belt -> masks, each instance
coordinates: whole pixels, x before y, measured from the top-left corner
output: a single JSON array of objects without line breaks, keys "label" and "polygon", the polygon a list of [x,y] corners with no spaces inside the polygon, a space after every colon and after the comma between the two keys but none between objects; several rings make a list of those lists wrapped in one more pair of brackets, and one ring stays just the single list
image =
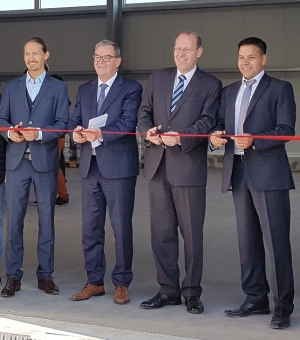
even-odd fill
[{"label": "belt", "polygon": [[24,153],[23,156],[23,158],[31,161],[31,154],[29,153]]},{"label": "belt", "polygon": [[245,156],[241,154],[242,155],[236,155],[235,153],[234,158],[235,161],[245,162]]}]

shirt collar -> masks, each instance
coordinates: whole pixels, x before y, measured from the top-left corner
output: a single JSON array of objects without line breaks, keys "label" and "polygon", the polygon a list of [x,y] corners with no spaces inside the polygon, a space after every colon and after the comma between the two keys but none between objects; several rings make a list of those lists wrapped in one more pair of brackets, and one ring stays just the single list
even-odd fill
[{"label": "shirt collar", "polygon": [[46,74],[46,71],[45,71],[34,80],[33,79],[29,74],[27,70],[26,79],[26,83],[32,82],[30,83],[42,83],[45,78]]},{"label": "shirt collar", "polygon": [[[189,82],[194,74],[196,70],[197,66],[195,65],[194,69],[193,69],[187,73],[183,75],[185,76],[187,81]],[[176,79],[182,74],[177,68],[177,72]]]},{"label": "shirt collar", "polygon": [[[110,87],[111,87],[114,81],[118,74],[117,71],[114,76],[107,81],[105,83],[106,84]],[[98,80],[98,87],[102,84],[104,83],[104,81],[103,83],[99,77]]]},{"label": "shirt collar", "polygon": [[[263,69],[261,72],[251,79],[247,79],[249,80],[251,80],[255,79],[256,81],[256,85],[258,84],[265,73],[265,72]],[[248,80],[243,77],[242,84],[245,84],[245,81]]]}]

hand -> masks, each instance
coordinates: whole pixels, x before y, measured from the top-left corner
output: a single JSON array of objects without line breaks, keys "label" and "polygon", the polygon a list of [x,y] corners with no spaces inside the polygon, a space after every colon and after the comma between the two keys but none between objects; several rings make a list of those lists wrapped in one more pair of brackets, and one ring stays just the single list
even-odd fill
[{"label": "hand", "polygon": [[161,135],[162,140],[165,145],[170,146],[174,146],[178,144],[180,144],[180,137],[179,135],[178,132],[170,131],[165,133],[167,134],[178,135],[178,136],[169,136]]},{"label": "hand", "polygon": [[86,136],[88,142],[93,142],[99,139],[103,138],[102,133],[100,128],[88,128],[90,129],[85,129],[80,133],[84,136]]},{"label": "hand", "polygon": [[242,133],[244,134],[236,135],[230,138],[234,140],[236,144],[239,149],[246,149],[252,146],[253,144],[253,138],[249,137],[238,137],[242,135],[245,136],[251,136],[251,134],[246,133]]},{"label": "hand", "polygon": [[38,136],[38,129],[33,127],[26,127],[28,128],[24,128],[21,132],[24,137],[25,140],[27,141],[31,141],[35,140]]},{"label": "hand", "polygon": [[73,140],[77,143],[83,143],[87,141],[87,137],[86,136],[82,134],[83,129],[82,126],[77,126],[74,131],[73,134]]},{"label": "hand", "polygon": [[[23,142],[25,138],[24,137],[20,131],[16,131],[10,130],[10,132],[9,137],[11,141],[18,142]],[[20,128],[22,126],[22,122],[20,122],[20,123],[14,126],[14,128]]]},{"label": "hand", "polygon": [[162,143],[162,139],[161,139],[160,135],[157,134],[161,128],[161,125],[152,128],[147,131],[146,138],[148,140],[152,143],[158,145],[160,145]]},{"label": "hand", "polygon": [[220,137],[220,136],[225,134],[225,131],[215,131],[210,138],[210,141],[213,146],[218,147],[219,147],[226,144],[227,143],[227,139]]}]

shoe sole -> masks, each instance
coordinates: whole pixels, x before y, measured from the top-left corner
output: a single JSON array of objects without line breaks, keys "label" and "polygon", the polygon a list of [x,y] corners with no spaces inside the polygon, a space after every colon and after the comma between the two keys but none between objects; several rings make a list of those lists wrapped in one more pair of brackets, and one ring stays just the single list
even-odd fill
[{"label": "shoe sole", "polygon": [[129,300],[122,301],[124,300],[118,301],[114,300],[114,303],[119,304],[119,305],[126,304],[130,302],[130,298]]},{"label": "shoe sole", "polygon": [[61,206],[66,206],[70,204],[68,203],[64,203],[66,204],[55,204],[56,207]]},{"label": "shoe sole", "polygon": [[169,302],[167,303],[163,306],[158,307],[154,306],[153,307],[149,306],[144,306],[140,305],[141,308],[144,309],[158,309],[162,308],[166,306],[171,306],[180,305],[183,303],[179,302]]},{"label": "shoe sole", "polygon": [[105,292],[99,292],[101,293],[94,294],[89,297],[81,299],[75,298],[70,297],[69,300],[72,301],[81,301],[88,300],[90,298],[96,296],[94,297],[100,296],[104,296],[105,294]]},{"label": "shoe sole", "polygon": [[284,329],[290,327],[290,322],[289,324],[282,327],[283,326],[276,325],[272,325],[271,323],[270,328],[273,329]]},{"label": "shoe sole", "polygon": [[200,310],[188,310],[186,311],[192,314],[202,314],[204,312],[204,308]]},{"label": "shoe sole", "polygon": [[43,291],[47,294],[51,295],[55,295],[59,294],[59,291],[47,292],[46,291],[44,287],[42,286],[38,286],[38,289]]},{"label": "shoe sole", "polygon": [[254,311],[249,313],[245,315],[233,315],[227,314],[225,311],[224,315],[228,317],[236,318],[245,317],[252,315],[265,315],[270,314],[270,310],[263,310],[261,311]]},{"label": "shoe sole", "polygon": [[[15,294],[11,295],[8,295],[4,293],[1,293],[1,296],[4,297],[11,297],[15,296]],[[15,293],[18,292],[20,292],[21,288],[22,287],[18,287],[17,289],[16,287]]]}]

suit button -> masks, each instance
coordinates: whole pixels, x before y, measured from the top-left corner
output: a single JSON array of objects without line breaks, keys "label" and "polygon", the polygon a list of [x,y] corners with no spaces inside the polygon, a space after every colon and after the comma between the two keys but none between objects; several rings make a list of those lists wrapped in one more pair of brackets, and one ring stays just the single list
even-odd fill
[{"label": "suit button", "polygon": [[29,121],[29,125],[32,125],[32,121]]},{"label": "suit button", "polygon": [[171,127],[171,125],[169,125],[168,128],[169,130]]}]

